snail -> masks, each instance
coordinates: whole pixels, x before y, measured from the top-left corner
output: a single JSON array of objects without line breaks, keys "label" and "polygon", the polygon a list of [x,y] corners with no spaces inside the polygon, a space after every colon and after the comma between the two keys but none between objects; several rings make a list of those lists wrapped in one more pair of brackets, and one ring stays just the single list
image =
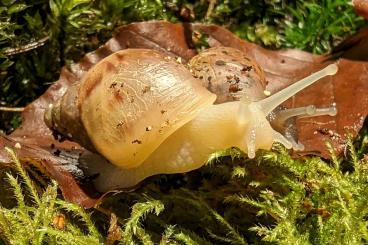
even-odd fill
[{"label": "snail", "polygon": [[[147,177],[158,174],[183,173],[196,169],[204,165],[210,154],[222,149],[237,147],[254,159],[256,149],[270,149],[274,142],[279,142],[289,149],[298,145],[286,136],[272,128],[268,118],[269,114],[283,102],[322,77],[335,74],[338,66],[332,64],[319,71],[268,97],[262,95],[264,86],[252,98],[245,89],[239,90],[242,94],[231,101],[215,104],[216,98],[224,99],[211,92],[216,90],[214,86],[208,90],[201,85],[203,80],[196,78],[198,74],[191,73],[189,69],[200,70],[196,65],[201,57],[194,57],[188,68],[156,50],[142,49],[124,49],[105,58],[89,70],[79,83],[72,86],[59,101],[49,107],[45,114],[45,122],[52,129],[81,144],[86,148],[103,156],[98,160],[90,158],[88,154],[84,159],[91,166],[90,171],[98,172],[100,176],[94,181],[98,190],[103,191],[119,188],[132,187]],[[281,110],[275,113],[276,119],[271,120],[276,125],[284,123],[286,119],[297,115],[304,116],[328,114],[332,115],[336,112],[333,108],[319,109],[310,107]],[[244,72],[243,63],[229,60],[222,60],[220,66],[227,62],[232,62],[233,67]],[[249,88],[256,86],[253,81],[247,79]],[[262,72],[256,72],[263,82]],[[252,69],[262,70],[253,64]]]}]

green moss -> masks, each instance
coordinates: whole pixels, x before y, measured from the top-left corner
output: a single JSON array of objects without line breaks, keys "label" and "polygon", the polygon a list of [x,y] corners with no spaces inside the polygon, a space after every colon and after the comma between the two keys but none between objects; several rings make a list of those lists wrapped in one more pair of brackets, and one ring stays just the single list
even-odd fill
[{"label": "green moss", "polygon": [[[12,150],[7,149],[8,152],[15,164],[15,168],[19,175],[20,179],[10,174],[7,174],[8,181],[14,193],[14,196],[17,203],[16,207],[10,208],[0,207],[0,232],[1,238],[9,244],[100,244],[102,237],[96,229],[88,214],[80,207],[74,204],[68,203],[58,198],[57,185],[54,181],[46,188],[42,195],[40,195],[34,183],[28,175]],[[66,219],[63,213],[70,213],[84,225],[78,225],[72,220]],[[56,220],[59,216],[62,221],[58,222]]]},{"label": "green moss", "polygon": [[[182,175],[164,175],[152,177],[144,182],[141,187],[133,192],[110,195],[95,212],[92,217],[77,205],[66,202],[58,198],[56,185],[53,181],[41,195],[33,182],[22,167],[13,152],[9,150],[22,181],[12,175],[8,175],[8,181],[12,187],[17,204],[13,207],[0,207],[0,238],[16,244],[42,244],[42,242],[61,244],[95,244],[107,240],[110,215],[115,214],[119,223],[116,229],[120,235],[116,238],[123,244],[258,244],[262,242],[282,244],[362,244],[368,241],[368,210],[366,206],[368,195],[368,163],[364,156],[368,150],[363,140],[359,139],[354,143],[350,140],[347,145],[348,153],[346,158],[339,158],[331,151],[333,161],[325,161],[317,157],[295,160],[290,157],[286,149],[276,144],[273,151],[259,151],[255,160],[245,158],[236,148],[214,154],[206,166],[198,170]],[[65,227],[61,229],[55,225],[55,216],[66,213]]]}]

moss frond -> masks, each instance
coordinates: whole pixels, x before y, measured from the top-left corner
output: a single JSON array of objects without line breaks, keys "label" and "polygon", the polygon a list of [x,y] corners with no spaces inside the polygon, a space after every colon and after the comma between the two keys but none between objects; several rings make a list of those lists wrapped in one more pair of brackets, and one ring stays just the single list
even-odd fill
[{"label": "moss frond", "polygon": [[[216,211],[213,209],[206,203],[202,200],[200,198],[196,197],[192,194],[187,193],[190,195],[209,211],[212,216],[216,219],[226,232],[227,237],[222,239],[223,240],[228,242],[231,244],[241,244],[246,245],[248,244],[244,238],[238,232],[230,223]],[[221,237],[212,233],[212,235],[216,237],[218,239]]]},{"label": "moss frond", "polygon": [[135,244],[135,237],[143,244],[153,244],[150,235],[146,233],[144,229],[142,228],[141,223],[145,218],[146,214],[152,213],[156,215],[156,216],[160,214],[164,209],[164,205],[161,201],[148,198],[145,202],[140,202],[133,205],[130,217],[125,223],[122,235],[122,241],[126,244]]},{"label": "moss frond", "polygon": [[178,230],[176,233],[172,234],[176,241],[180,242],[186,245],[210,245],[211,243],[201,237],[199,237],[196,233],[189,231],[188,231],[184,229],[180,229],[182,230]]},{"label": "moss frond", "polygon": [[87,213],[83,208],[76,204],[64,201],[60,199],[56,201],[56,202],[60,208],[61,208],[73,214],[75,218],[80,218],[81,221],[85,224],[88,231],[88,234],[92,237],[97,237],[100,239],[102,238],[91,219],[90,214]]},{"label": "moss frond", "polygon": [[5,148],[8,153],[11,157],[13,161],[15,164],[16,169],[19,173],[21,175],[22,179],[24,182],[27,189],[31,195],[32,199],[36,202],[37,205],[40,205],[40,199],[36,189],[30,178],[26,172],[23,168],[18,158],[16,157],[15,152],[8,148]]},{"label": "moss frond", "polygon": [[[38,193],[34,183],[26,172],[13,150],[6,149],[14,163],[17,172],[22,181],[18,181],[18,179],[11,174],[7,174],[7,179],[14,192],[14,196],[18,205],[10,209],[4,207],[0,207],[0,234],[3,239],[11,244],[101,244],[102,238],[91,220],[89,215],[80,207],[74,204],[68,203],[58,198],[57,187],[56,182],[52,182],[41,195]],[[74,215],[80,217],[82,222],[88,230],[87,235],[84,231],[84,227],[75,226],[72,221],[66,219],[64,215],[60,215],[63,209],[65,209]]]}]

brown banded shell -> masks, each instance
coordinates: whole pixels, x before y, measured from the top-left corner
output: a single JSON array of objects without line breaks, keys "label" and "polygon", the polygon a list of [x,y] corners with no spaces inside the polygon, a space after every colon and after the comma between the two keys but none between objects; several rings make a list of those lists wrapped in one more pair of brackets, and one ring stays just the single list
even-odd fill
[{"label": "brown banded shell", "polygon": [[[96,150],[111,162],[123,168],[132,168],[141,164],[166,138],[180,127],[195,117],[199,109],[213,103],[217,97],[202,86],[183,65],[176,62],[170,58],[157,51],[148,49],[127,49],[115,53],[107,57],[91,68],[78,85],[78,93],[73,95],[76,100],[77,110],[74,115],[79,116],[82,126]],[[53,106],[53,111],[58,111],[57,106]],[[70,97],[67,92],[63,98]],[[58,123],[53,121],[54,128]],[[63,118],[62,114],[57,118]],[[64,105],[59,103],[59,107]]]},{"label": "brown banded shell", "polygon": [[194,77],[200,79],[203,86],[217,95],[217,99],[215,103],[221,103],[229,101],[236,101],[244,96],[248,97],[251,101],[257,101],[266,97],[264,93],[266,86],[266,80],[263,71],[257,62],[247,56],[240,50],[228,47],[215,47],[203,51],[191,59],[188,65]]}]

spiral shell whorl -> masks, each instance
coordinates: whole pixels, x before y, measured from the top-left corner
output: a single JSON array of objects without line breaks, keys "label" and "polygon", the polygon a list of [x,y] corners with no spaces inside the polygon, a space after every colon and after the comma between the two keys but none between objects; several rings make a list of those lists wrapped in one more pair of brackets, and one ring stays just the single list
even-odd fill
[{"label": "spiral shell whorl", "polygon": [[124,168],[131,168],[139,165],[172,133],[194,117],[200,108],[212,104],[216,96],[203,88],[183,65],[179,64],[170,58],[154,50],[128,49],[113,54],[103,60],[92,68],[81,81],[78,103],[82,123],[97,151],[113,163]]}]

